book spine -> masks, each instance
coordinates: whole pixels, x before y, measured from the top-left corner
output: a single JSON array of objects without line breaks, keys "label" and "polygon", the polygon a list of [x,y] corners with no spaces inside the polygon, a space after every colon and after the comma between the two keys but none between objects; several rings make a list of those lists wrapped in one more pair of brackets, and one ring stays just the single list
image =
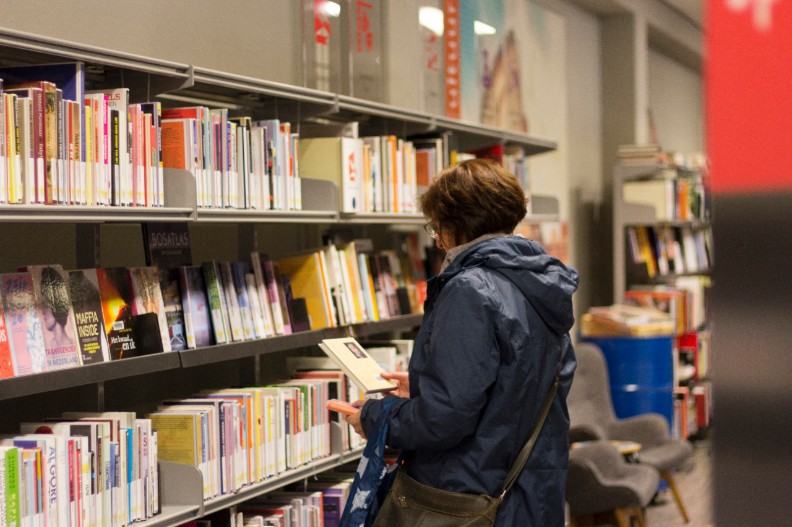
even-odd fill
[{"label": "book spine", "polygon": [[184,323],[184,330],[188,348],[193,349],[197,348],[196,343],[191,300],[191,293],[189,285],[189,280],[187,274],[188,270],[184,267],[178,267],[178,275],[179,285],[182,292],[182,300]]},{"label": "book spine", "polygon": [[228,342],[228,336],[223,305],[223,301],[219,284],[219,278],[217,275],[215,266],[210,262],[205,262],[202,266],[207,290],[207,294],[211,316],[215,339],[218,344],[223,344]]}]

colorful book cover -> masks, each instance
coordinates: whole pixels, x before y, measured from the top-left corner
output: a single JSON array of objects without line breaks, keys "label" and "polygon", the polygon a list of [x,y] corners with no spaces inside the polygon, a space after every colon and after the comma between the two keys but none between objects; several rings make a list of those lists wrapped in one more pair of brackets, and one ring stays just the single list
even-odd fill
[{"label": "colorful book cover", "polygon": [[216,343],[223,344],[229,342],[229,336],[227,318],[227,308],[225,304],[225,299],[216,262],[211,261],[202,263],[202,269],[206,286],[207,295],[211,317],[213,330]]},{"label": "colorful book cover", "polygon": [[5,311],[2,300],[2,292],[0,289],[0,379],[12,377],[14,376],[14,372],[9,332],[7,328]]},{"label": "colorful book cover", "polygon": [[147,265],[152,265],[157,267],[159,271],[159,283],[165,310],[165,315],[171,350],[178,351],[188,348],[184,328],[183,307],[178,277],[176,269],[181,266],[187,266],[192,264],[189,231],[186,223],[144,223],[143,228]]},{"label": "colorful book cover", "polygon": [[157,315],[153,313],[134,315],[134,295],[127,276],[127,268],[117,267],[115,268],[98,268],[97,273],[103,315],[110,353],[111,360],[119,359],[162,352],[163,346]]},{"label": "colorful book cover", "polygon": [[32,280],[29,272],[3,274],[0,278],[2,289],[7,328],[10,336],[14,369],[18,376],[42,372],[48,370],[42,325],[36,308]]},{"label": "colorful book cover", "polygon": [[69,294],[68,278],[61,265],[29,265],[27,269],[31,274],[36,304],[43,326],[44,339],[47,356],[48,369],[53,370],[78,366],[82,363],[78,344],[73,311]]},{"label": "colorful book cover", "polygon": [[133,346],[135,346],[132,333],[133,295],[127,277],[125,268],[119,267],[115,268],[97,268],[97,274],[106,334],[108,339],[111,361],[135,355]]},{"label": "colorful book cover", "polygon": [[78,339],[83,365],[91,364],[110,360],[107,340],[102,313],[102,308],[96,269],[85,269],[68,271],[70,296],[74,313]]},{"label": "colorful book cover", "polygon": [[171,351],[169,335],[163,299],[159,283],[158,268],[153,266],[128,268],[127,271],[133,295],[133,315],[141,315],[151,313],[156,314],[163,345],[163,351]]},{"label": "colorful book cover", "polygon": [[182,295],[187,343],[190,349],[207,346],[214,344],[213,329],[211,318],[209,301],[207,295],[203,272],[200,266],[183,266],[178,268],[178,273]]}]

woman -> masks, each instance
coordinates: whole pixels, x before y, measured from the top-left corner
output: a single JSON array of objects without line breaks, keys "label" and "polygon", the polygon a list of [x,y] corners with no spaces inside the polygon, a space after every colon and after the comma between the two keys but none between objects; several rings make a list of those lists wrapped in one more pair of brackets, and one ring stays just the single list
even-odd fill
[{"label": "woman", "polygon": [[[447,255],[439,275],[430,280],[423,323],[417,337],[407,376],[389,375],[400,387],[391,397],[399,397],[389,412],[388,445],[404,450],[403,470],[416,481],[445,490],[498,497],[516,456],[531,433],[551,384],[560,369],[560,386],[527,465],[498,511],[497,526],[563,526],[569,421],[565,402],[576,364],[568,333],[573,324],[572,296],[578,284],[578,273],[544,252],[537,243],[511,233],[526,214],[526,200],[518,180],[496,163],[476,158],[446,169],[436,178],[420,200],[422,212],[431,220],[427,229]],[[360,411],[346,418],[361,435],[372,433],[385,400],[367,400]]]}]

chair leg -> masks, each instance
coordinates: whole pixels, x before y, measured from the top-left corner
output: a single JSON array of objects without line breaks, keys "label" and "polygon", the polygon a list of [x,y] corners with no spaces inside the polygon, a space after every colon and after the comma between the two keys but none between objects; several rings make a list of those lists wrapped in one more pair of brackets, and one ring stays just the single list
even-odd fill
[{"label": "chair leg", "polygon": [[678,508],[684,520],[684,523],[689,523],[689,518],[684,505],[681,495],[674,479],[670,471],[662,471],[660,474],[661,476],[668,484]]},{"label": "chair leg", "polygon": [[639,527],[647,527],[646,519],[644,514],[644,510],[641,508],[636,508],[635,510],[635,514],[637,521]]},{"label": "chair leg", "polygon": [[613,513],[617,523],[617,527],[631,527],[631,521],[630,519],[631,515],[628,509],[622,509],[618,508],[613,510]]}]

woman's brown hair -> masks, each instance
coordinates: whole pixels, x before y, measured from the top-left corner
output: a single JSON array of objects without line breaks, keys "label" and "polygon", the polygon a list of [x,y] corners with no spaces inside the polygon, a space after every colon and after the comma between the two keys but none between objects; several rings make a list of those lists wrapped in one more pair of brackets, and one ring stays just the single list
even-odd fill
[{"label": "woman's brown hair", "polygon": [[485,159],[472,159],[444,169],[432,182],[427,191],[419,197],[419,205],[423,214],[439,227],[442,232],[452,236],[457,244],[469,242],[485,234],[502,232],[510,234],[526,214],[527,200],[518,179],[496,162]]}]

